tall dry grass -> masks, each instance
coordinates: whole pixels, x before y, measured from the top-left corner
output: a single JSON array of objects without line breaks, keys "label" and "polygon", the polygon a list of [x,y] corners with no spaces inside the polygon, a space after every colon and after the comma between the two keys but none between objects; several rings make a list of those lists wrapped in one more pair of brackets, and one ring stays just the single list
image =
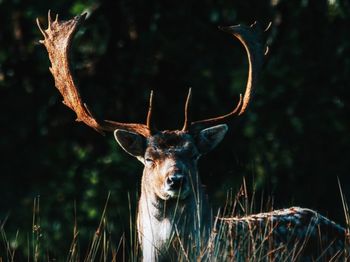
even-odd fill
[{"label": "tall dry grass", "polygon": [[[196,236],[191,236],[190,244],[184,245],[187,235],[176,229],[172,244],[177,250],[176,257],[170,257],[169,260],[179,261],[300,261],[306,242],[297,242],[292,238],[283,244],[275,245],[273,235],[274,226],[268,223],[261,227],[237,226],[222,218],[228,217],[247,216],[256,212],[270,211],[273,207],[273,202],[270,198],[265,204],[254,202],[254,191],[250,197],[244,180],[243,185],[237,194],[233,194],[232,191],[228,191],[226,205],[215,213],[213,225],[207,242],[198,229]],[[15,233],[13,237],[9,238],[6,233],[6,223],[10,222],[6,219],[0,223],[0,231],[2,243],[0,247],[0,262],[7,261],[18,261],[17,252],[26,253],[26,260],[35,262],[44,261],[65,261],[69,262],[86,261],[141,261],[141,251],[137,239],[137,232],[134,214],[129,195],[129,231],[121,235],[117,241],[113,241],[108,221],[108,203],[110,196],[109,194],[102,210],[100,221],[91,239],[87,250],[81,250],[79,246],[79,229],[76,221],[72,221],[73,227],[70,249],[57,257],[50,257],[50,252],[43,247],[43,232],[41,227],[40,208],[40,197],[35,198],[33,204],[33,213],[31,235],[27,235],[27,244],[21,246],[18,241],[19,231]],[[340,193],[343,203],[346,227],[349,233],[349,226],[350,216],[348,207],[339,182]],[[317,257],[317,261],[339,261],[340,257],[326,258],[327,248]],[[342,252],[341,261],[349,260],[348,246],[344,246],[344,250],[339,250]],[[200,225],[200,221],[196,222]]]}]

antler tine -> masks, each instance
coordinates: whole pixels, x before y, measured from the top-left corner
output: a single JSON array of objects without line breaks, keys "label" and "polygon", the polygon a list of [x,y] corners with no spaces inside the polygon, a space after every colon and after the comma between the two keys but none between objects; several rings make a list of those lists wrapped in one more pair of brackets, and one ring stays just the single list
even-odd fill
[{"label": "antler tine", "polygon": [[39,28],[45,39],[40,41],[46,48],[48,52],[51,65],[50,69],[55,81],[55,85],[62,95],[64,99],[63,103],[74,111],[77,116],[77,121],[81,121],[101,133],[104,131],[113,131],[116,129],[123,129],[131,131],[147,137],[151,135],[151,132],[148,125],[129,123],[124,123],[106,120],[96,120],[90,112],[82,100],[78,89],[74,81],[69,65],[69,53],[72,40],[77,30],[83,21],[85,20],[86,14],[77,16],[70,20],[66,21],[58,21],[58,15],[56,15],[55,20],[52,19],[50,10],[48,13],[48,27],[45,31],[41,25],[39,19],[36,20]]},{"label": "antler tine", "polygon": [[[47,35],[45,31],[42,27],[38,18],[36,18],[36,22],[38,27],[40,31],[44,37],[45,38],[47,38]],[[43,44],[44,42],[44,40],[39,40],[39,42]]]},{"label": "antler tine", "polygon": [[48,28],[50,31],[51,27],[52,19],[51,14],[51,10],[49,10],[48,13],[48,18],[47,16],[48,24]]},{"label": "antler tine", "polygon": [[185,103],[184,116],[185,116],[184,123],[182,130],[183,131],[188,131],[190,124],[190,122],[189,109],[192,96],[192,88],[189,88],[187,98]]},{"label": "antler tine", "polygon": [[152,124],[151,120],[153,108],[153,95],[154,93],[152,89],[151,91],[149,101],[149,107],[147,117],[146,124],[149,129],[150,131],[151,129]]},{"label": "antler tine", "polygon": [[209,126],[217,124],[226,122],[233,117],[244,113],[249,103],[252,91],[257,81],[258,76],[261,69],[264,54],[262,42],[261,37],[261,31],[259,27],[256,22],[249,27],[242,25],[231,26],[225,27],[218,27],[223,31],[230,33],[234,36],[241,42],[245,49],[247,54],[249,67],[248,76],[246,87],[242,100],[242,95],[240,95],[239,103],[238,104],[233,111],[225,115],[209,119],[198,121],[192,122],[190,128],[191,131],[197,131]]}]

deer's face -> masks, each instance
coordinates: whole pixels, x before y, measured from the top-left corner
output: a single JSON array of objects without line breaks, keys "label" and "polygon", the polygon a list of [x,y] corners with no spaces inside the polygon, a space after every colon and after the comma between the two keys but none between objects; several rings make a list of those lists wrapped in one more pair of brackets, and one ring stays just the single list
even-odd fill
[{"label": "deer's face", "polygon": [[188,194],[190,192],[191,186],[195,181],[197,172],[197,161],[200,155],[193,138],[188,134],[181,132],[171,131],[173,132],[162,132],[149,138],[143,159],[142,160],[145,166],[144,173],[144,180],[161,199],[166,200],[170,198],[185,198]]},{"label": "deer's face", "polygon": [[115,136],[116,140],[125,151],[139,159],[144,165],[143,182],[147,191],[154,192],[160,199],[167,200],[173,198],[185,199],[193,189],[197,187],[198,182],[197,171],[197,161],[201,155],[208,152],[216,146],[223,138],[227,130],[227,125],[220,125],[205,129],[193,135],[183,131],[163,131],[147,138],[131,132],[123,130],[115,130]]}]

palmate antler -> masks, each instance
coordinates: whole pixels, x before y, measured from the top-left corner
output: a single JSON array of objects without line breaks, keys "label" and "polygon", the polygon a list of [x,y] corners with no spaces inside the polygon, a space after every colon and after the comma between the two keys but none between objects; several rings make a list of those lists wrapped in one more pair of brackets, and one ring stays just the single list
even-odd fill
[{"label": "palmate antler", "polygon": [[[70,20],[66,21],[58,21],[58,14],[53,21],[49,10],[48,15],[48,27],[45,31],[37,18],[37,23],[39,28],[45,39],[40,41],[47,49],[51,63],[50,69],[55,81],[55,85],[62,95],[64,99],[63,103],[70,108],[76,113],[77,117],[76,121],[80,121],[102,133],[105,131],[113,131],[117,129],[122,129],[137,133],[145,137],[149,137],[156,131],[151,128],[152,103],[153,93],[151,92],[149,109],[147,116],[146,124],[134,123],[124,123],[107,120],[99,120],[94,117],[83,102],[78,89],[75,83],[70,69],[69,56],[70,48],[72,40],[81,23],[85,20],[85,14],[77,16]],[[252,90],[256,84],[257,78],[261,68],[263,57],[263,48],[260,29],[255,23],[249,27],[242,25],[224,27],[220,27],[220,29],[233,35],[242,43],[246,50],[249,63],[248,79],[244,96],[240,95],[239,101],[236,107],[228,114],[203,120],[191,122],[188,114],[191,95],[191,90],[189,91],[185,106],[185,121],[182,130],[186,132],[190,132],[195,133],[207,127],[228,122],[232,118],[245,112],[249,102]]]},{"label": "palmate antler", "polygon": [[74,36],[81,23],[85,20],[85,14],[76,17],[67,21],[58,21],[58,15],[56,15],[55,20],[53,20],[49,10],[48,15],[48,28],[44,31],[38,19],[37,20],[37,24],[45,39],[40,41],[47,49],[51,63],[50,69],[55,81],[55,85],[62,95],[64,99],[63,103],[70,108],[76,113],[77,117],[76,121],[82,121],[87,125],[102,133],[105,131],[113,131],[117,129],[123,129],[134,132],[146,137],[150,136],[152,132],[150,125],[152,109],[152,92],[150,98],[150,106],[148,112],[146,124],[130,123],[124,123],[107,120],[97,120],[88,109],[86,105],[82,100],[78,89],[74,81],[69,64],[69,55],[71,43]]},{"label": "palmate antler", "polygon": [[220,116],[203,120],[191,122],[188,115],[189,104],[191,97],[191,89],[187,97],[185,109],[185,122],[182,130],[195,133],[207,127],[228,122],[232,118],[240,115],[244,113],[249,103],[252,91],[255,86],[263,62],[264,52],[264,46],[262,45],[261,30],[256,22],[249,27],[248,26],[240,25],[224,27],[219,27],[222,31],[230,33],[238,39],[243,45],[247,53],[249,66],[248,78],[244,95],[242,100],[242,95],[240,95],[238,103],[232,111],[227,114]]}]

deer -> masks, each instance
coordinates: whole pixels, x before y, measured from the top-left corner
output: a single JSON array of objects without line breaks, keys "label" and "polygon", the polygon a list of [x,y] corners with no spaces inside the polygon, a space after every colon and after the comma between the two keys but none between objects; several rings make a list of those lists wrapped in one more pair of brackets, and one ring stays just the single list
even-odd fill
[{"label": "deer", "polygon": [[[218,224],[237,239],[243,238],[248,234],[257,234],[269,226],[268,235],[272,235],[275,251],[282,247],[291,250],[295,243],[302,243],[307,252],[294,255],[296,259],[304,258],[315,259],[327,252],[327,258],[335,259],[346,255],[345,248],[349,235],[346,229],[311,209],[296,207],[238,217],[222,217],[214,219],[209,203],[198,172],[198,159],[213,150],[224,138],[228,130],[228,121],[242,115],[246,110],[262,66],[264,54],[260,27],[255,24],[250,26],[240,25],[220,27],[221,30],[230,34],[242,44],[247,54],[249,71],[244,95],[240,95],[237,105],[227,114],[192,122],[189,112],[192,93],[190,88],[186,99],[184,111],[184,123],[181,129],[173,130],[157,130],[152,123],[152,114],[153,92],[151,92],[146,120],[146,123],[128,123],[96,119],[83,101],[71,70],[69,56],[71,44],[75,34],[86,18],[85,14],[79,15],[67,21],[59,20],[58,15],[53,19],[49,10],[47,30],[43,28],[37,17],[37,25],[45,39],[39,41],[46,47],[51,65],[50,69],[56,86],[63,98],[63,103],[76,113],[76,121],[81,122],[101,133],[113,132],[116,141],[122,149],[140,161],[144,166],[141,182],[141,192],[138,203],[137,222],[138,239],[141,247],[143,261],[161,261],[178,260],[178,248],[187,251],[209,242],[218,233]],[[211,257],[209,244],[202,259],[211,260],[221,260]],[[196,239],[202,239],[204,244],[200,244]],[[234,253],[238,246],[232,245]],[[316,247],[327,247],[322,250]]]}]

